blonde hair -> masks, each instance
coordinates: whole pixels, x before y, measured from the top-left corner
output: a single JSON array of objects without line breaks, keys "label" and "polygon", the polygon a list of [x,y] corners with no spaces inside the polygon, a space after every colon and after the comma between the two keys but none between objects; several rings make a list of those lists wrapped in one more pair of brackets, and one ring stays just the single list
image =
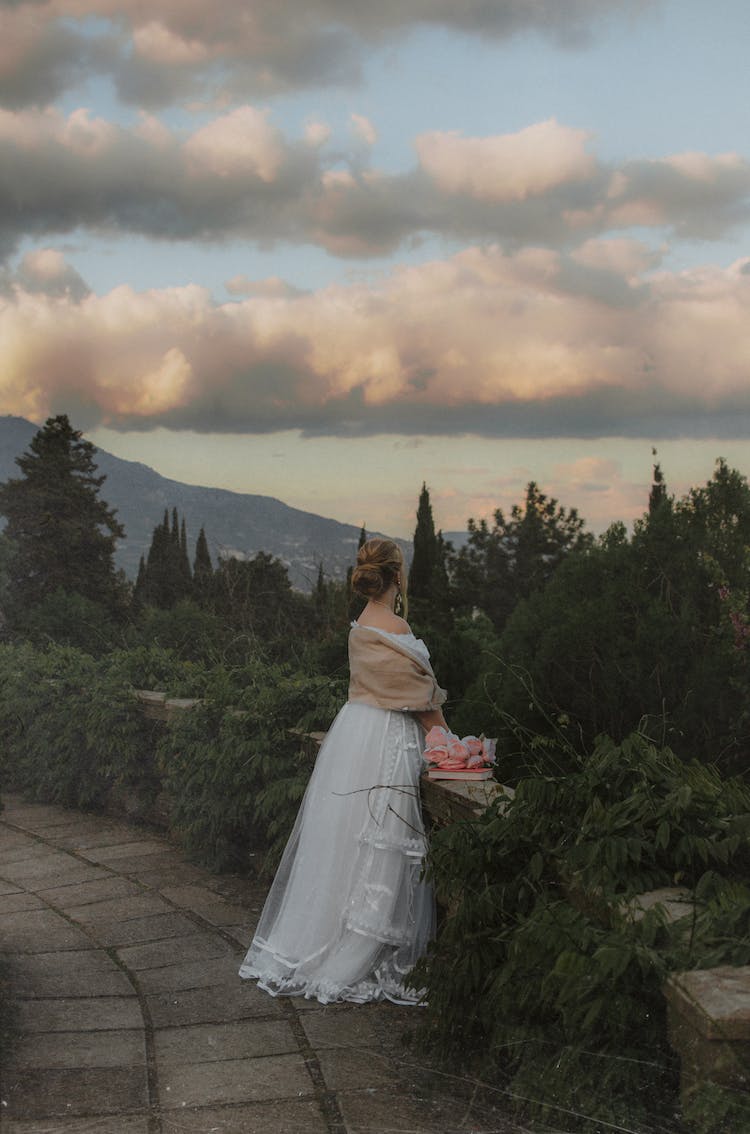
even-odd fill
[{"label": "blonde hair", "polygon": [[402,600],[404,618],[406,614],[407,597],[406,592],[406,575],[404,559],[400,547],[393,541],[385,538],[373,537],[365,542],[359,550],[357,556],[357,564],[352,575],[351,586],[356,593],[367,599],[379,599],[395,581],[399,583]]}]

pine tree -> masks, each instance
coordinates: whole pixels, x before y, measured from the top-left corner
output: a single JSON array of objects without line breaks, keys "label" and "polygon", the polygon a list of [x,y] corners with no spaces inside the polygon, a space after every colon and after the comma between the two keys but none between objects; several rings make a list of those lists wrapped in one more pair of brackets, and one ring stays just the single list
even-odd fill
[{"label": "pine tree", "polygon": [[7,519],[6,535],[13,545],[8,586],[11,605],[21,611],[30,609],[58,590],[80,595],[113,610],[119,605],[122,591],[114,566],[114,553],[117,540],[125,534],[112,509],[98,496],[106,477],[96,474],[95,447],[72,427],[66,414],[48,420],[32,439],[28,451],[15,460],[23,476],[0,485],[0,511]]}]

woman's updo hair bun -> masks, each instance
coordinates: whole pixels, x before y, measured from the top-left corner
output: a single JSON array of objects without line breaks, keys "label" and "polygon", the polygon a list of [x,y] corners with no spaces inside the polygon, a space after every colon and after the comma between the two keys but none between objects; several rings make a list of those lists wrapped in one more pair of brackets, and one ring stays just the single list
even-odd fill
[{"label": "woman's updo hair bun", "polygon": [[383,538],[375,537],[366,541],[359,550],[357,556],[357,564],[352,575],[351,585],[355,592],[368,599],[378,599],[398,579],[403,567],[403,558],[399,547],[394,541]]}]

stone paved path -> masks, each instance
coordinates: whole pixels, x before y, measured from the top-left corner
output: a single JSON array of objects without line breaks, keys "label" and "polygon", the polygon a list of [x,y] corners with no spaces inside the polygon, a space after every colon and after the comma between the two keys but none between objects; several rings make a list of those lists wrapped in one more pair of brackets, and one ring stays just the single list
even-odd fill
[{"label": "stone paved path", "polygon": [[218,877],[185,861],[166,839],[118,821],[6,797],[0,817],[0,953],[11,962],[12,982],[19,1007],[21,1038],[1,1082],[0,1127],[4,1134],[358,1134],[505,1134],[517,1129],[487,1107],[475,1105],[461,1083],[447,1094],[445,1081],[403,1048],[399,1036],[412,1025],[417,1010],[386,1005],[324,1007],[314,1002],[269,997],[236,975],[262,905],[265,892],[251,881]]}]

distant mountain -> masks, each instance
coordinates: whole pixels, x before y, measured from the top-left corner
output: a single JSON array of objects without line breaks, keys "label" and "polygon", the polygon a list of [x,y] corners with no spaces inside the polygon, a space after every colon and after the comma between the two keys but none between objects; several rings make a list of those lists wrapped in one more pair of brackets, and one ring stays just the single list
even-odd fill
[{"label": "distant mountain", "polygon": [[[142,463],[122,460],[98,448],[96,458],[99,471],[107,477],[100,494],[116,511],[127,535],[117,548],[116,561],[132,579],[136,575],[140,556],[148,552],[154,527],[162,520],[165,509],[177,508],[187,525],[191,559],[200,527],[204,527],[214,562],[220,554],[250,557],[261,550],[280,558],[287,566],[292,584],[302,590],[312,589],[321,562],[328,577],[343,578],[355,558],[360,528],[290,507],[275,498],[190,485],[163,477]],[[38,427],[23,418],[0,415],[0,483],[20,475],[14,459],[26,450]],[[411,553],[410,543],[398,540],[407,555]]]}]

